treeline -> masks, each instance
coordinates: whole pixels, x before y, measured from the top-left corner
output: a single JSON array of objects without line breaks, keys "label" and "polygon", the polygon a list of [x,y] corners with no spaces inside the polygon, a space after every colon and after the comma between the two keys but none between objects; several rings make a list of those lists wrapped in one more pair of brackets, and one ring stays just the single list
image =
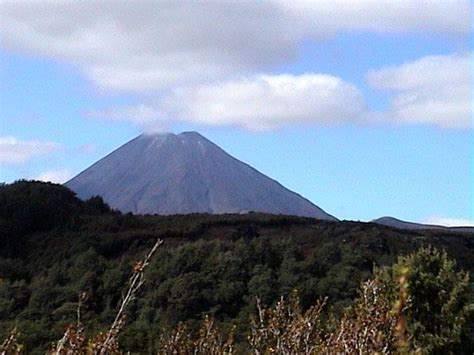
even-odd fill
[{"label": "treeline", "polygon": [[[165,241],[147,270],[146,281],[137,299],[127,311],[127,324],[119,338],[122,349],[142,353],[158,351],[160,337],[173,329],[182,321],[191,332],[198,329],[205,315],[213,317],[225,333],[235,325],[235,344],[246,344],[249,317],[255,313],[255,297],[259,296],[263,305],[270,306],[281,296],[288,296],[297,289],[302,309],[307,309],[321,297],[329,297],[322,317],[339,316],[357,297],[361,282],[371,277],[374,266],[391,265],[399,255],[407,255],[428,244],[445,251],[464,269],[473,271],[474,239],[472,235],[449,233],[445,231],[402,231],[373,224],[349,222],[327,222],[304,218],[255,214],[243,215],[131,216],[112,211],[99,197],[86,201],[78,200],[71,191],[59,185],[22,181],[0,187],[0,336],[6,336],[15,325],[20,332],[18,339],[30,353],[43,353],[75,318],[78,295],[85,291],[87,298],[82,307],[82,319],[90,336],[104,330],[111,324],[133,265],[159,237]],[[473,344],[468,325],[462,337],[467,350]]]}]

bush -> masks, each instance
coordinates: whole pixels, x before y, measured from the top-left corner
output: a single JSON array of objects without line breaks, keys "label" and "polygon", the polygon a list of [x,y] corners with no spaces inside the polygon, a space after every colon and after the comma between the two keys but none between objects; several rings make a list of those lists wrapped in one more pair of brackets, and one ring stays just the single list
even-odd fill
[{"label": "bush", "polygon": [[[311,354],[318,353],[331,354],[335,353],[346,354],[364,353],[393,354],[421,353],[426,354],[459,353],[460,347],[461,335],[465,328],[468,311],[468,273],[455,270],[455,263],[447,258],[446,253],[441,253],[432,248],[423,248],[417,252],[407,257],[401,257],[397,263],[392,266],[376,270],[375,279],[364,282],[361,287],[359,297],[351,308],[338,320],[323,322],[321,314],[327,299],[322,299],[305,311],[301,309],[297,296],[293,295],[288,301],[282,297],[274,307],[263,308],[257,298],[257,316],[251,320],[246,353],[261,354]],[[212,327],[212,333],[200,332],[194,338],[181,325],[168,337],[162,338],[162,354],[204,354],[197,345],[208,342],[222,349],[222,336]],[[227,353],[231,353],[234,348],[233,344],[226,343]],[[203,327],[214,322],[206,318]]]},{"label": "bush", "polygon": [[411,305],[406,314],[409,334],[414,344],[428,353],[445,353],[460,343],[469,313],[469,293],[469,276],[467,272],[461,271],[456,271],[456,264],[454,260],[449,260],[445,252],[440,252],[431,247],[426,247],[411,255],[399,258],[397,263],[390,267],[386,267],[376,270],[375,275],[376,279],[383,283],[388,290],[392,300],[396,300],[401,290],[398,281],[404,274],[408,279],[407,287]]}]

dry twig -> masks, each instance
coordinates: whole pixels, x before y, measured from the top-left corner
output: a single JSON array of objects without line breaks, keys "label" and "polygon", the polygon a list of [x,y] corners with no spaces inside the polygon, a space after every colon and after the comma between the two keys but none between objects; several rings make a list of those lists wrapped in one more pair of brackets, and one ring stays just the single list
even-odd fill
[{"label": "dry twig", "polygon": [[133,273],[129,281],[129,287],[124,297],[114,320],[103,341],[99,347],[101,355],[110,352],[115,346],[118,335],[124,324],[126,316],[125,315],[125,310],[131,301],[135,299],[137,291],[140,289],[144,282],[144,272],[156,250],[163,244],[163,240],[158,239],[153,247],[143,261],[138,261],[133,268]]}]

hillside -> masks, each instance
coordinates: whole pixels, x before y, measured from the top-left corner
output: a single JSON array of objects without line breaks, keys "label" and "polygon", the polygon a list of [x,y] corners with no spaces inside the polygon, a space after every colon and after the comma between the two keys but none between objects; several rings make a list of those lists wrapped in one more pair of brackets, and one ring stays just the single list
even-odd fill
[{"label": "hillside", "polygon": [[[474,235],[440,230],[407,231],[370,223],[325,221],[309,218],[278,216],[266,214],[228,215],[197,214],[169,216],[138,216],[111,211],[98,197],[84,202],[73,196],[69,190],[58,185],[27,182],[0,187],[0,225],[2,229],[0,255],[0,334],[5,336],[14,324],[22,331],[21,340],[32,353],[40,353],[63,332],[65,324],[75,320],[75,303],[80,292],[85,291],[89,294],[83,310],[83,321],[89,325],[89,332],[98,332],[110,323],[133,264],[160,236],[164,241],[147,273],[145,287],[129,312],[126,328],[119,339],[123,348],[143,352],[155,350],[162,330],[183,321],[193,328],[205,314],[212,314],[225,326],[236,323],[238,340],[244,336],[241,326],[253,311],[254,296],[259,295],[265,304],[270,304],[281,295],[287,295],[298,288],[303,307],[310,305],[320,296],[328,296],[334,312],[339,312],[355,297],[358,284],[370,276],[374,265],[390,265],[398,255],[408,254],[423,245],[432,245],[439,249],[445,249],[460,267],[473,272]],[[32,223],[28,229],[21,229],[26,222],[35,219],[50,223]],[[45,205],[50,210],[49,214],[38,217]],[[66,213],[67,218],[55,218],[56,213]],[[13,216],[8,206],[15,206]],[[46,196],[56,196],[52,201]]]}]

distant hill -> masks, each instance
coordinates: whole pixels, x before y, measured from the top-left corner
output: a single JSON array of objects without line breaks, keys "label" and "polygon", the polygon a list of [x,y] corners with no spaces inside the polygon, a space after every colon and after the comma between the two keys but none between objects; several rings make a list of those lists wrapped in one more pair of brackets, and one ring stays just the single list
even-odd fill
[{"label": "distant hill", "polygon": [[371,222],[383,225],[400,229],[413,230],[424,230],[429,229],[446,230],[458,232],[463,232],[474,233],[474,227],[465,226],[465,227],[461,226],[457,227],[449,227],[436,225],[424,224],[409,222],[397,219],[393,217],[382,217],[371,221]]},{"label": "distant hill", "polygon": [[131,212],[135,214],[159,214],[164,215],[198,213],[220,214],[225,213],[246,213],[250,211],[311,217],[328,220],[336,219],[306,199],[259,172],[250,166],[236,159],[196,132],[187,132],[176,135],[170,134],[140,135],[97,162],[64,185],[76,192],[80,198],[86,199],[99,194],[110,206],[123,212]]}]

